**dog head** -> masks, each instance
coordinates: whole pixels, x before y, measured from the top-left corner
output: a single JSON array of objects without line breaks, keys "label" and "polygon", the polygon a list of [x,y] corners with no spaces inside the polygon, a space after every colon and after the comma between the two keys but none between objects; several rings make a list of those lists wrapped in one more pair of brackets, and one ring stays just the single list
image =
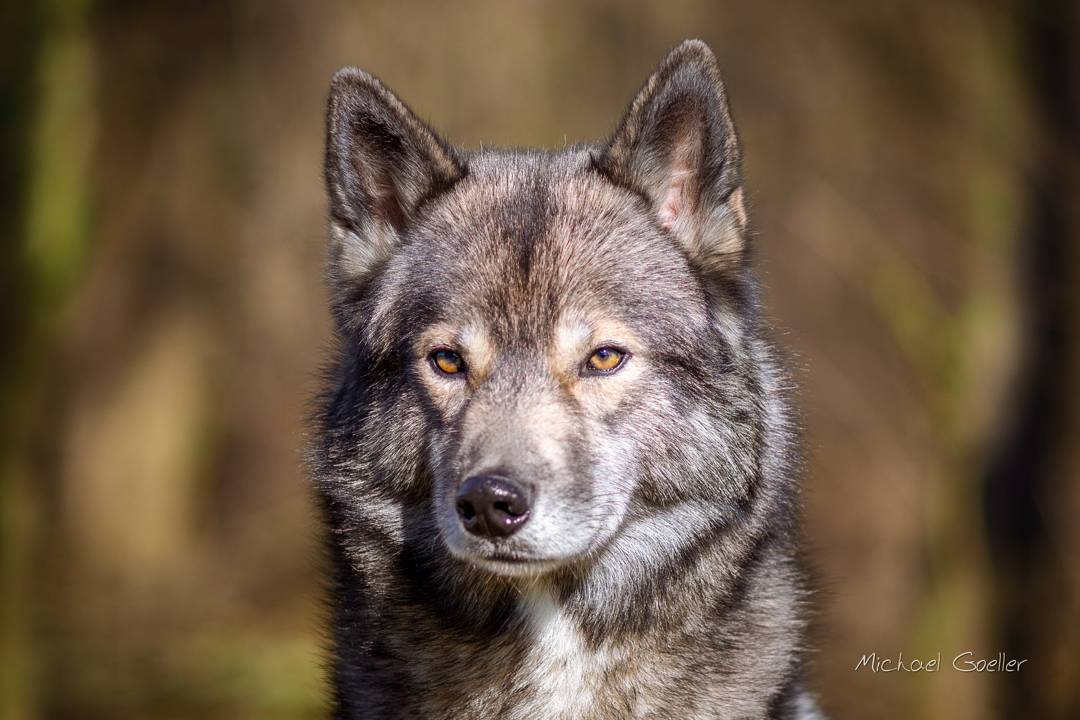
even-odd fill
[{"label": "dog head", "polygon": [[329,101],[326,176],[331,207],[329,281],[336,327],[343,350],[340,385],[328,417],[337,465],[332,488],[352,515],[419,516],[433,543],[475,567],[501,575],[536,574],[577,561],[601,549],[636,517],[687,501],[735,511],[750,493],[755,462],[755,396],[744,339],[754,316],[754,284],[749,274],[738,143],[715,59],[704,43],[690,41],[673,50],[644,85],[608,142],[555,152],[459,151],[442,140],[377,79],[356,69],[336,73]]}]

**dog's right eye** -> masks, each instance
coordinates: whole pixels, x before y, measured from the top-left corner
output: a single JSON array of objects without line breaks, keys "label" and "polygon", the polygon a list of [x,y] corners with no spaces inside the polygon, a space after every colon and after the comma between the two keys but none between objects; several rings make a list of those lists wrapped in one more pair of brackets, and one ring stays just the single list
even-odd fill
[{"label": "dog's right eye", "polygon": [[445,375],[457,375],[465,372],[465,364],[463,358],[457,353],[451,350],[445,349],[438,349],[430,353],[429,358],[431,363],[436,370]]},{"label": "dog's right eye", "polygon": [[594,351],[587,361],[585,370],[591,374],[607,375],[613,373],[621,368],[628,356],[628,353],[615,347],[605,346]]}]

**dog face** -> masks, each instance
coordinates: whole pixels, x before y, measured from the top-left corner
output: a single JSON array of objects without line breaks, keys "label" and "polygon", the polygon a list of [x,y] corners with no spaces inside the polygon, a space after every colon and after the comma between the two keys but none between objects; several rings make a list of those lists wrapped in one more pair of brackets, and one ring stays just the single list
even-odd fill
[{"label": "dog face", "polygon": [[734,510],[752,489],[756,431],[753,381],[742,340],[754,306],[745,249],[737,142],[714,59],[704,44],[687,42],[672,53],[649,80],[607,144],[552,153],[489,151],[467,154],[447,146],[375,78],[353,69],[335,75],[328,114],[327,180],[331,203],[330,279],[335,318],[345,357],[340,398],[349,398],[336,412],[336,455],[343,460],[335,489],[359,516],[380,505],[387,517],[409,515],[456,559],[498,575],[534,575],[578,561],[606,546],[630,521],[681,503],[705,503]]},{"label": "dog face", "polygon": [[678,422],[672,415],[676,388],[665,387],[668,366],[719,361],[694,339],[707,330],[708,314],[704,294],[682,254],[651,220],[633,195],[617,188],[585,166],[586,156],[566,157],[567,168],[507,168],[503,162],[474,162],[469,176],[433,204],[425,221],[416,224],[406,247],[389,261],[369,331],[372,345],[398,349],[402,376],[425,409],[433,511],[441,535],[451,552],[500,572],[532,571],[588,552],[617,531],[637,485],[639,438],[660,435],[664,426]]}]

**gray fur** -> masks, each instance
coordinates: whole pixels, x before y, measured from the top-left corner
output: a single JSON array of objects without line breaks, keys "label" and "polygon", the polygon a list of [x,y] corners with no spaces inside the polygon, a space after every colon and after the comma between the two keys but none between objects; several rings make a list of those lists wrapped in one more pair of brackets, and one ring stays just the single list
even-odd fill
[{"label": "gray fur", "polygon": [[[817,712],[799,685],[804,594],[795,557],[796,454],[782,371],[766,338],[749,259],[736,136],[713,55],[704,44],[690,40],[672,51],[640,93],[610,140],[560,151],[458,151],[445,143],[374,77],[350,68],[336,74],[329,104],[326,172],[331,216],[329,279],[339,346],[316,420],[311,471],[327,523],[333,568],[331,631],[336,718],[813,718]],[[466,476],[495,470],[522,479],[537,496],[532,518],[520,533],[496,541],[470,535],[458,524],[452,497]],[[609,376],[588,375],[582,365],[596,346],[614,342],[630,353],[623,367]],[[427,355],[433,347],[451,347],[465,358],[469,372],[448,378],[432,368]]]}]

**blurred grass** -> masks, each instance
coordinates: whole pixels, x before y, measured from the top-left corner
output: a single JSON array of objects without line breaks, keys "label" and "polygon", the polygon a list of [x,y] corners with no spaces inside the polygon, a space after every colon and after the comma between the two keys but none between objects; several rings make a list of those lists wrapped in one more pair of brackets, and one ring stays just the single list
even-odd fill
[{"label": "blurred grass", "polygon": [[267,633],[262,629],[243,631],[233,627],[222,627],[210,632],[206,630],[184,637],[170,638],[166,647],[146,646],[123,657],[99,654],[77,659],[82,671],[69,689],[69,697],[53,699],[51,713],[61,716],[80,717],[86,712],[85,698],[107,699],[109,714],[121,717],[188,718],[311,718],[324,716],[325,708],[318,648],[306,637],[291,637]]}]

